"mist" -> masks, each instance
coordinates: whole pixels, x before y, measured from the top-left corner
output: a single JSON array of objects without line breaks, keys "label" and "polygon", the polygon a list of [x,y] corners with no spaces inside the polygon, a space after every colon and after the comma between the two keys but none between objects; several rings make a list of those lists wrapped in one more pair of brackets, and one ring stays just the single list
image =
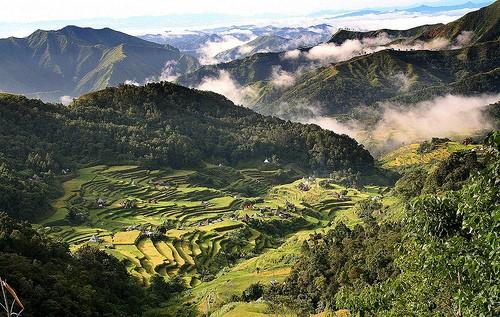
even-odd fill
[{"label": "mist", "polygon": [[241,46],[247,43],[255,38],[255,36],[250,36],[250,38],[246,40],[242,40],[232,35],[225,35],[222,37],[223,41],[210,41],[206,43],[198,49],[199,58],[199,62],[204,65],[214,64],[220,62],[214,57],[218,54],[225,51],[236,47]]},{"label": "mist", "polygon": [[346,40],[340,45],[333,43],[323,43],[313,47],[307,51],[302,52],[297,49],[288,51],[283,54],[283,59],[296,59],[303,57],[313,62],[323,65],[345,61],[357,56],[368,55],[383,50],[391,49],[403,51],[418,50],[432,50],[457,49],[469,44],[473,36],[473,32],[469,31],[462,31],[453,42],[444,38],[436,38],[428,42],[422,41],[416,41],[404,43],[390,44],[397,38],[392,38],[386,33],[381,33],[376,37],[360,39],[362,40],[354,39]]},{"label": "mist", "polygon": [[207,77],[203,78],[202,82],[195,88],[201,90],[210,91],[218,93],[223,95],[230,100],[237,104],[243,105],[247,105],[247,101],[252,98],[256,95],[256,91],[250,87],[243,87],[235,80],[231,76],[228,71],[220,70],[217,77]]},{"label": "mist", "polygon": [[274,66],[272,71],[271,80],[274,86],[281,87],[281,88],[286,87],[292,86],[295,82],[297,76],[300,71],[298,71],[295,73],[288,72],[282,69],[281,66]]},{"label": "mist", "polygon": [[485,117],[483,111],[485,107],[500,100],[500,94],[494,95],[484,95],[471,97],[456,95],[448,95],[412,105],[405,105],[390,103],[380,104],[378,114],[381,118],[374,124],[368,124],[353,120],[345,122],[341,122],[331,117],[319,116],[308,119],[304,118],[300,121],[317,124],[323,128],[339,133],[346,134],[365,144],[369,149],[377,152],[412,143],[419,142],[435,137],[446,137],[451,139],[489,130],[494,128],[494,122],[489,118]]}]

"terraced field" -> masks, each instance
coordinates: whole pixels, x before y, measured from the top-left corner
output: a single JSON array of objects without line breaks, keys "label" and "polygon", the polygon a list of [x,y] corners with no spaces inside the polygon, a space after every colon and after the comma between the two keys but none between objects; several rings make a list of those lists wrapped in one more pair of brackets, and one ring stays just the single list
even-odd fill
[{"label": "terraced field", "polygon": [[[55,214],[43,221],[42,225],[54,235],[70,244],[73,250],[85,244],[96,245],[126,263],[130,273],[147,285],[152,275],[159,274],[166,277],[181,274],[192,287],[215,278],[222,267],[231,267],[247,259],[254,259],[259,254],[269,254],[268,250],[275,250],[280,237],[266,229],[265,223],[271,223],[278,228],[288,228],[287,235],[324,228],[331,225],[338,214],[348,212],[358,199],[378,195],[372,190],[360,191],[331,184],[326,188],[319,185],[320,179],[303,179],[299,172],[267,167],[261,169],[237,169],[219,166],[208,166],[199,170],[149,170],[134,166],[98,166],[83,169],[72,179],[64,183],[65,195],[52,203],[57,209]],[[84,220],[75,223],[74,213],[86,215]],[[277,266],[271,261],[271,266],[262,268],[272,270]],[[307,190],[298,189],[302,184],[307,184]]]}]

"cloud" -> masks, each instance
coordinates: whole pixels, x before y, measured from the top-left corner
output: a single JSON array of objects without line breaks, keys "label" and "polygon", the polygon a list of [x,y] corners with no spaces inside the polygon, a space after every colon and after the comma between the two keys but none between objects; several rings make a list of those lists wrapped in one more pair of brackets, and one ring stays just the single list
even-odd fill
[{"label": "cloud", "polygon": [[387,47],[389,48],[403,51],[416,50],[441,50],[451,48],[450,41],[444,38],[436,38],[428,42],[422,41],[417,41],[410,43],[406,43],[392,44]]},{"label": "cloud", "polygon": [[66,106],[70,104],[73,100],[73,98],[71,96],[67,95],[63,96],[62,95],[59,99],[62,104]]},{"label": "cloud", "polygon": [[161,71],[160,76],[153,76],[145,78],[141,83],[135,80],[127,80],[123,83],[126,85],[141,86],[151,83],[163,81],[175,81],[181,74],[179,73],[177,68],[178,62],[174,60],[168,60],[165,64]]},{"label": "cloud", "polygon": [[164,66],[158,79],[160,79],[157,81],[173,81],[177,79],[181,74],[177,72],[177,68],[178,62],[174,60],[170,60],[172,61],[167,61]]},{"label": "cloud", "polygon": [[200,63],[205,65],[214,64],[219,61],[214,57],[218,54],[225,51],[242,45],[248,42],[249,40],[245,41],[238,38],[232,35],[224,35],[220,41],[211,41],[207,42],[202,46],[198,50],[198,54],[200,55],[199,59]]},{"label": "cloud", "polygon": [[241,56],[249,54],[255,47],[251,45],[246,44],[241,46],[238,49],[238,54]]},{"label": "cloud", "polygon": [[374,124],[368,124],[355,120],[341,122],[331,117],[318,116],[301,121],[315,124],[338,133],[344,133],[363,143],[371,150],[377,152],[406,144],[418,142],[435,137],[444,137],[453,138],[465,136],[492,129],[495,125],[490,118],[485,117],[483,111],[485,107],[500,100],[500,94],[494,95],[484,95],[471,97],[456,95],[448,95],[412,105],[403,105],[391,103],[382,104],[379,120]]},{"label": "cloud", "polygon": [[360,40],[355,39],[353,40],[347,40],[339,46],[333,43],[324,43],[313,47],[307,51],[300,52],[299,50],[294,50],[286,52],[283,56],[284,59],[296,59],[302,56],[303,57],[311,61],[323,64],[338,62],[347,60],[355,56],[369,54],[379,50],[386,49],[385,45],[392,41],[386,33],[383,33],[373,38],[367,38]]},{"label": "cloud", "polygon": [[402,72],[398,72],[392,77],[395,86],[400,86],[399,90],[402,92],[408,92],[412,85],[414,81],[412,79]]},{"label": "cloud", "polygon": [[123,83],[126,85],[138,86],[142,86],[141,85],[139,82],[132,80],[127,80]]},{"label": "cloud", "polygon": [[373,137],[378,140],[385,138],[389,135],[391,139],[405,143],[424,140],[433,137],[452,137],[458,135],[470,134],[479,130],[491,129],[492,124],[483,114],[481,110],[486,106],[500,100],[500,94],[495,95],[487,95],[476,97],[470,97],[450,95],[419,103],[409,108],[403,108],[397,105],[391,104],[384,105],[382,119],[377,125],[373,132]]},{"label": "cloud", "polygon": [[473,37],[474,33],[473,31],[462,31],[457,37],[455,40],[455,46],[458,48],[468,45],[471,41]]},{"label": "cloud", "polygon": [[285,71],[280,67],[282,66],[274,66],[272,70],[271,81],[275,86],[280,87],[288,87],[294,84],[296,80],[296,76],[292,73]]},{"label": "cloud", "polygon": [[460,48],[471,40],[473,33],[467,31],[461,33],[457,38],[453,44],[448,40],[444,38],[436,38],[427,42],[423,41],[403,42],[404,43],[391,44],[395,39],[390,37],[387,33],[380,33],[377,37],[365,38],[360,40],[356,39],[349,39],[345,41],[340,45],[333,43],[323,43],[313,47],[307,51],[291,50],[284,53],[282,59],[297,59],[301,57],[320,64],[321,65],[345,61],[357,56],[366,55],[382,50],[391,49],[403,51],[418,50],[434,50],[453,49]]},{"label": "cloud", "polygon": [[223,70],[219,72],[217,77],[207,77],[203,78],[202,82],[196,88],[200,90],[212,91],[223,95],[232,101],[237,104],[244,105],[248,105],[248,100],[256,96],[255,90],[250,87],[243,87],[232,78],[228,72]]}]

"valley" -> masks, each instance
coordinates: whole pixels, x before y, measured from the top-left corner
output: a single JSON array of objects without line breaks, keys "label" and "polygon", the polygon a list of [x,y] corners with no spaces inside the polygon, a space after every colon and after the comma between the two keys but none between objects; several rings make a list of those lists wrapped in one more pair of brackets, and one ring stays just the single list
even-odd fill
[{"label": "valley", "polygon": [[[384,4],[379,8],[350,4],[290,2],[238,3],[221,9],[219,2],[133,3],[126,0],[111,11],[108,3],[87,2],[44,7],[35,2],[22,8],[28,20],[51,7],[47,20],[58,15],[62,20],[0,23],[9,27],[38,26],[22,37],[0,38],[0,289],[0,315],[35,317],[199,317],[372,317],[417,316],[495,317],[500,315],[500,76],[500,1],[436,4],[404,7]],[[66,20],[61,8],[88,18]]]},{"label": "valley", "polygon": [[[66,193],[52,204],[57,210],[40,224],[54,237],[70,244],[71,248],[79,248],[84,244],[95,245],[126,263],[130,273],[146,285],[154,273],[166,276],[181,274],[192,288],[199,285],[201,281],[210,280],[222,269],[233,265],[242,259],[251,258],[280,245],[286,236],[300,233],[303,239],[314,230],[322,230],[344,219],[355,225],[356,217],[351,210],[357,201],[371,197],[379,197],[384,188],[369,187],[359,190],[331,184],[320,186],[328,179],[314,178],[304,180],[305,174],[264,166],[239,170],[223,166],[210,166],[198,171],[177,170],[173,171],[145,170],[137,166],[97,166],[79,170],[76,177],[63,183]],[[82,226],[73,223],[76,214],[88,211],[88,218]],[[290,174],[281,185],[278,181],[283,174]],[[311,187],[304,191],[299,189],[301,183]],[[212,185],[203,184],[209,174]],[[264,265],[260,269],[278,269]]]}]

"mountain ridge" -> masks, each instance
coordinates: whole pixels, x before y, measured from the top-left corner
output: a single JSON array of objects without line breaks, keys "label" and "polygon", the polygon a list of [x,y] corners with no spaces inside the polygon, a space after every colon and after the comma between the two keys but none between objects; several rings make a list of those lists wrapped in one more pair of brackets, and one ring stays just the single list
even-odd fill
[{"label": "mountain ridge", "polygon": [[0,40],[0,90],[15,93],[20,93],[35,97],[41,97],[46,100],[57,101],[63,95],[76,96],[89,91],[99,90],[111,85],[117,85],[127,80],[142,81],[149,77],[159,77],[166,63],[170,61],[177,64],[174,70],[184,71],[193,65],[198,65],[193,59],[183,60],[184,56],[174,47],[150,42],[107,28],[102,29],[82,28],[74,26],[68,26],[62,29],[54,31],[37,30],[26,38],[9,38]]}]

